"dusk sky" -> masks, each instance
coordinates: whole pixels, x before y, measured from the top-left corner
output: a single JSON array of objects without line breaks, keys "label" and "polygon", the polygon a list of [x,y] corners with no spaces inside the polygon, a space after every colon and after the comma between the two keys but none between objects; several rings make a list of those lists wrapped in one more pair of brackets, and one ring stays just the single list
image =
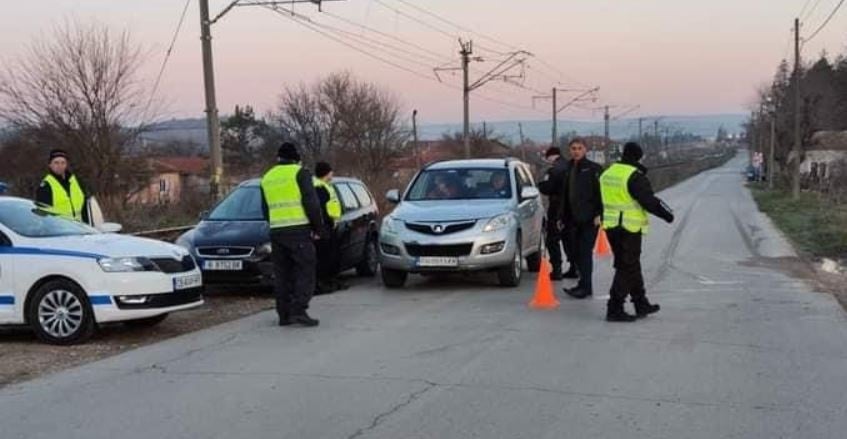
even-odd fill
[{"label": "dusk sky", "polygon": [[[408,111],[417,107],[422,122],[457,122],[461,120],[461,92],[435,82],[432,69],[439,61],[459,63],[457,35],[467,36],[479,44],[477,54],[493,62],[502,56],[492,53],[510,50],[501,42],[533,52],[539,60],[529,59],[526,86],[547,91],[558,78],[562,87],[600,86],[602,103],[641,106],[638,115],[735,113],[747,111],[757,85],[769,82],[780,59],[791,54],[791,22],[808,0],[520,0],[351,0],[324,3],[324,10],[335,15],[321,15],[313,4],[294,5],[294,10],[322,23],[354,33],[344,40],[362,48],[353,38],[364,31],[350,26],[337,17],[359,23],[422,47],[425,51],[407,46],[410,55],[388,54],[364,49],[433,79],[426,79],[384,64],[329,39],[271,11],[257,7],[237,7],[212,28],[220,112],[229,114],[235,104],[250,104],[262,112],[273,108],[283,87],[312,82],[325,73],[347,69],[360,78],[380,84],[395,93]],[[67,18],[99,21],[117,30],[126,28],[149,52],[142,74],[151,82],[155,78],[185,2],[181,0],[27,0],[6,8],[0,19],[0,55],[4,62],[21,54],[28,43]],[[202,117],[203,95],[197,0],[191,0],[186,20],[157,94],[168,102],[168,117]],[[537,110],[532,110],[532,92],[493,82],[476,91],[472,98],[472,120],[545,119],[549,103],[539,103]],[[818,37],[804,47],[805,57],[817,57],[824,49],[833,56],[844,51],[847,10],[842,10]],[[839,0],[821,0],[806,20],[804,34],[808,34],[824,20]],[[480,34],[496,38],[497,42],[455,27],[407,6],[410,2]],[[589,119],[600,115],[577,109],[562,114],[560,118]],[[396,9],[443,30],[439,33],[390,9]],[[397,46],[403,43],[368,32],[363,35]],[[213,15],[231,1],[211,0]],[[447,75],[444,81],[457,87],[461,77]],[[509,102],[513,107],[483,100],[482,96]],[[477,72],[492,64],[475,64]]]}]

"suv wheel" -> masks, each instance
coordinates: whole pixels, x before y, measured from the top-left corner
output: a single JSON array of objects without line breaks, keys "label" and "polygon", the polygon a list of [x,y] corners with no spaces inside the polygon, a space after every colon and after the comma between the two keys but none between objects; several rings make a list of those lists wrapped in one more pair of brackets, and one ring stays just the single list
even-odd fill
[{"label": "suv wheel", "polygon": [[381,269],[381,275],[383,283],[386,287],[391,288],[399,288],[403,287],[408,277],[408,273],[404,271],[390,269],[383,267]]},{"label": "suv wheel", "polygon": [[35,290],[26,310],[27,321],[39,339],[47,343],[61,345],[68,345],[86,341],[93,333],[95,329],[95,322],[92,309],[84,292],[75,284],[67,280],[60,279],[48,282]]},{"label": "suv wheel", "polygon": [[497,273],[499,282],[500,285],[506,287],[515,287],[519,285],[522,275],[522,265],[523,261],[522,248],[522,242],[519,231],[516,241],[516,248],[514,256],[510,264],[499,269]]},{"label": "suv wheel", "polygon": [[542,261],[542,257],[543,247],[541,241],[536,252],[526,257],[526,261],[529,273],[535,273],[540,271],[540,266]]},{"label": "suv wheel", "polygon": [[363,258],[361,262],[356,267],[356,271],[359,276],[366,277],[371,277],[375,276],[379,268],[379,265],[377,249],[377,240],[375,236],[369,239],[365,246]]}]

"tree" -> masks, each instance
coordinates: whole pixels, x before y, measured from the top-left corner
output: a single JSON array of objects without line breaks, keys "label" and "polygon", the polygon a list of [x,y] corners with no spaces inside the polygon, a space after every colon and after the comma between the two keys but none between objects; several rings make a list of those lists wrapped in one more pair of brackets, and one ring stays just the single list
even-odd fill
[{"label": "tree", "polygon": [[27,138],[27,142],[38,156],[46,156],[46,150],[55,147],[67,149],[71,155],[74,168],[103,200],[124,204],[133,192],[146,185],[149,175],[140,159],[128,157],[126,153],[144,126],[147,92],[137,75],[142,62],[141,50],[126,31],[115,33],[103,25],[67,22],[55,28],[52,34],[31,44],[25,55],[7,65],[0,75],[0,118]]},{"label": "tree", "polygon": [[243,107],[236,106],[233,115],[223,120],[221,124],[221,137],[224,160],[235,172],[254,173],[266,168],[270,164],[282,137],[280,133],[272,127],[262,118],[257,118],[252,107],[248,105]]}]

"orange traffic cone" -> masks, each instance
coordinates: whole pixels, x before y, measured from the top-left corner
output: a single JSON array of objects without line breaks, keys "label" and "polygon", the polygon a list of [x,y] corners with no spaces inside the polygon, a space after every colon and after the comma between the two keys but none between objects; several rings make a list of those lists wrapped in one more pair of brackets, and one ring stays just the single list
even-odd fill
[{"label": "orange traffic cone", "polygon": [[552,282],[550,278],[550,264],[545,253],[541,262],[534,296],[529,305],[532,309],[554,309],[558,307],[560,303],[554,295]]},{"label": "orange traffic cone", "polygon": [[606,257],[611,255],[611,251],[609,242],[606,234],[603,228],[600,228],[597,238],[594,251],[598,257]]}]

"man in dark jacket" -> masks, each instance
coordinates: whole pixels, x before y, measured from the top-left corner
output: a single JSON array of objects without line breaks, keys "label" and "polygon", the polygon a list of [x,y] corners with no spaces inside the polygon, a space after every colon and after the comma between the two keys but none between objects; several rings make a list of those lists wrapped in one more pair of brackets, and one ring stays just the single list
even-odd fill
[{"label": "man in dark jacket", "polygon": [[315,289],[316,277],[316,253],[314,240],[319,238],[323,230],[320,205],[315,191],[312,175],[304,168],[300,167],[300,156],[294,144],[287,142],[281,145],[278,152],[278,164],[269,170],[261,180],[262,203],[263,213],[269,224],[272,246],[272,259],[274,266],[276,297],[276,307],[279,318],[279,325],[300,324],[304,326],[317,326],[319,321],[310,317],[306,311]]},{"label": "man in dark jacket", "polygon": [[340,249],[334,232],[336,222],[340,219],[342,212],[340,201],[331,183],[334,175],[331,165],[326,162],[318,162],[315,166],[315,190],[320,204],[323,222],[323,231],[320,239],[315,242],[317,253],[317,281],[316,294],[327,294],[339,290],[347,289],[349,287],[338,279]]},{"label": "man in dark jacket", "polygon": [[[647,169],[639,163],[643,155],[641,147],[635,142],[625,144],[621,161],[613,165],[601,175],[600,180],[604,207],[603,226],[607,233],[614,256],[615,273],[607,306],[607,320],[615,322],[630,322],[659,311],[659,305],[650,303],[647,298],[640,263],[642,236],[649,231],[649,213],[661,218],[670,223],[675,219],[672,211],[659,199],[654,195],[651,185],[646,175]],[[628,294],[636,310],[636,316],[628,314],[624,311],[624,302]]]},{"label": "man in dark jacket", "polygon": [[45,206],[50,206],[52,211],[62,216],[86,223],[90,223],[87,206],[88,202],[88,194],[76,175],[70,170],[68,153],[60,149],[54,149],[50,151],[48,162],[48,172],[37,189],[36,196],[36,202]]},{"label": "man in dark jacket", "polygon": [[[573,261],[571,241],[566,234],[562,233],[562,224],[559,216],[561,208],[561,189],[564,184],[564,178],[569,162],[561,157],[561,150],[554,146],[547,149],[545,153],[545,160],[552,165],[547,171],[545,179],[538,183],[539,191],[548,197],[547,215],[545,237],[545,244],[548,251],[552,267],[551,280],[560,280],[564,278],[577,278],[576,267]],[[563,275],[562,269],[562,246],[570,266],[568,271]]]},{"label": "man in dark jacket", "polygon": [[564,176],[564,183],[562,187],[560,216],[573,245],[573,256],[579,276],[579,281],[576,287],[563,289],[568,295],[579,299],[583,299],[593,294],[593,250],[601,220],[603,209],[600,193],[599,178],[602,169],[600,165],[586,158],[587,148],[583,139],[576,138],[569,143],[570,161]]}]

